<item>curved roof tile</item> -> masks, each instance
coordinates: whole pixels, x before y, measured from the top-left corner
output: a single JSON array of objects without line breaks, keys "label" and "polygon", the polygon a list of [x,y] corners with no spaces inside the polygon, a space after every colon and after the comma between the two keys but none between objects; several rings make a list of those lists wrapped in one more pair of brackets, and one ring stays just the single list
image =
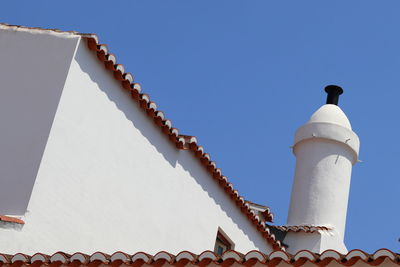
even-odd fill
[{"label": "curved roof tile", "polygon": [[[31,256],[20,253],[14,255],[0,254],[0,261],[4,264],[10,264],[18,262],[22,262],[26,264],[30,264],[34,263],[38,266],[52,264],[58,261],[66,264],[74,262],[79,262],[81,266],[88,266],[91,262],[100,261],[106,266],[115,266],[114,262],[120,260],[127,263],[139,266],[144,263],[155,266],[159,266],[160,261],[166,261],[162,264],[168,264],[177,266],[178,262],[186,261],[198,266],[203,266],[213,264],[231,264],[232,260],[240,265],[247,266],[251,266],[258,262],[266,264],[269,266],[276,266],[282,261],[293,266],[299,266],[307,262],[317,264],[320,266],[326,266],[333,260],[342,265],[351,266],[360,261],[369,265],[379,265],[387,260],[395,264],[400,265],[400,255],[387,249],[381,249],[371,254],[358,250],[352,250],[345,255],[333,250],[328,250],[320,254],[314,253],[308,250],[304,250],[292,255],[282,251],[275,251],[268,255],[258,251],[251,251],[244,255],[235,251],[227,251],[220,256],[210,251],[205,251],[198,255],[187,251],[183,251],[175,255],[162,251],[154,255],[150,255],[143,252],[139,252],[133,255],[122,252],[117,252],[111,255],[99,252],[88,255],[79,252],[71,255],[60,252],[50,255],[39,253]],[[51,265],[55,267],[59,265]]]}]

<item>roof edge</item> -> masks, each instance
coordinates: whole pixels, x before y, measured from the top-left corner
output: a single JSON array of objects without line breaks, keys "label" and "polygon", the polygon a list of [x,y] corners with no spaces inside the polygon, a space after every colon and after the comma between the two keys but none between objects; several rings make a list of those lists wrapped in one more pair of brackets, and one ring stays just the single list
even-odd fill
[{"label": "roof edge", "polygon": [[329,264],[333,261],[344,266],[351,266],[358,263],[363,263],[376,266],[385,264],[385,262],[389,261],[400,266],[400,255],[387,249],[380,249],[370,254],[356,248],[345,255],[333,250],[327,250],[319,254],[306,250],[300,251],[293,255],[280,251],[275,251],[269,254],[265,254],[259,251],[254,250],[244,254],[230,250],[218,255],[211,251],[205,251],[199,254],[195,254],[188,251],[183,251],[175,255],[164,251],[161,251],[153,255],[142,252],[138,252],[134,254],[129,254],[119,251],[110,255],[102,252],[96,252],[90,255],[78,252],[71,255],[63,252],[57,252],[52,255],[37,253],[31,256],[22,253],[18,253],[14,255],[4,254],[0,254],[0,263],[7,264],[19,263],[28,264],[38,264],[35,266],[59,266],[59,264],[66,264],[76,262],[76,266],[85,265],[97,262],[102,263],[107,266],[120,266],[115,264],[119,263],[132,264],[160,266],[160,263],[175,266],[180,263],[189,263],[199,266],[206,266],[215,264],[224,266],[224,263],[230,263],[229,266],[235,262],[240,265],[247,266],[254,266],[257,262],[265,264],[269,266],[276,266],[282,263],[292,266],[300,266],[308,262],[321,266],[325,266]]}]

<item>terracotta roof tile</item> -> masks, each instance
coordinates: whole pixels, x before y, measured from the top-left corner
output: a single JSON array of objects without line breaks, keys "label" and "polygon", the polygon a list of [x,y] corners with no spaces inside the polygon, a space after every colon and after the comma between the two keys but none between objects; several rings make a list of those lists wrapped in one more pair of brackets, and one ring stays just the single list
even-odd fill
[{"label": "terracotta roof tile", "polygon": [[[158,110],[156,103],[152,102],[149,95],[143,93],[140,84],[134,82],[134,78],[130,73],[126,73],[124,68],[121,64],[117,64],[115,55],[111,54],[105,44],[100,44],[98,38],[95,34],[87,34],[75,32],[65,32],[55,29],[50,29],[32,28],[20,26],[4,24],[0,24],[0,26],[21,29],[48,31],[58,33],[65,33],[74,34],[80,36],[87,41],[88,48],[94,52],[99,60],[104,64],[105,68],[112,72],[115,79],[121,82],[121,87],[131,92],[132,97],[160,129],[175,145],[179,149],[186,149],[192,152],[198,159],[200,163],[204,166],[209,173],[211,178],[217,181],[222,188],[243,213],[251,222],[273,248],[275,250],[284,250],[281,244],[269,230],[267,225],[261,221],[259,217],[252,212],[249,206],[233,187],[233,186],[217,167],[217,164],[211,160],[211,156],[205,152],[202,146],[198,145],[196,138],[192,136],[180,135],[178,130],[172,126],[172,122],[166,118],[163,112]],[[272,213],[268,210],[268,214],[263,214],[270,222],[273,217]]]},{"label": "terracotta roof tile", "polygon": [[0,221],[11,223],[21,224],[25,224],[25,222],[23,220],[16,217],[3,215],[0,215]]},{"label": "terracotta roof tile", "polygon": [[289,232],[289,231],[296,232],[311,232],[309,233],[320,231],[329,231],[334,229],[326,226],[309,226],[305,225],[299,226],[279,226],[269,225],[270,228],[274,228],[280,230],[280,231]]},{"label": "terracotta roof tile", "polygon": [[251,251],[246,254],[242,254],[235,251],[228,251],[219,256],[210,251],[205,251],[197,255],[188,251],[184,251],[174,255],[164,251],[151,255],[143,252],[139,252],[132,255],[122,252],[116,252],[111,255],[99,252],[88,255],[80,252],[70,255],[62,252],[58,252],[52,255],[38,253],[31,256],[20,253],[14,255],[0,254],[0,265],[4,264],[23,263],[27,265],[35,263],[36,266],[52,266],[57,267],[62,263],[69,266],[93,266],[93,262],[101,263],[106,266],[118,266],[123,263],[134,266],[140,266],[144,264],[155,266],[167,265],[176,266],[183,266],[189,263],[198,266],[206,266],[215,264],[225,266],[235,263],[239,265],[248,267],[257,264],[261,264],[271,266],[275,266],[282,263],[297,267],[308,262],[321,266],[325,266],[329,264],[333,261],[341,265],[350,266],[359,263],[364,263],[370,265],[380,265],[386,260],[400,266],[400,255],[387,249],[381,249],[371,254],[365,252],[360,250],[352,250],[345,255],[333,250],[328,250],[320,254],[314,253],[307,250],[300,251],[294,255],[281,251],[275,251],[268,255],[258,251]]}]

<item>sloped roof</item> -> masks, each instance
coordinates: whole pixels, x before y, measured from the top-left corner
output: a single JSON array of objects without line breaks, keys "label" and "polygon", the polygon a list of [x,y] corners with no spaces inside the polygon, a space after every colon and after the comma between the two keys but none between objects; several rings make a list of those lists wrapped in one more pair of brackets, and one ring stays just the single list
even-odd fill
[{"label": "sloped roof", "polygon": [[294,255],[288,254],[282,251],[275,251],[268,255],[262,253],[258,251],[251,251],[246,254],[242,254],[235,251],[228,251],[219,256],[210,251],[205,251],[197,255],[186,250],[175,255],[163,251],[154,255],[150,255],[143,252],[139,252],[132,255],[122,252],[117,252],[111,255],[99,252],[89,255],[78,252],[71,255],[62,252],[58,252],[52,255],[38,253],[31,256],[20,253],[14,255],[0,254],[0,264],[16,266],[24,265],[45,266],[57,267],[61,265],[74,267],[83,266],[109,266],[116,267],[121,265],[138,266],[146,265],[155,266],[184,266],[188,264],[198,266],[215,266],[215,264],[223,266],[230,266],[235,263],[242,266],[252,266],[256,265],[271,266],[276,266],[281,263],[285,263],[290,266],[299,266],[309,263],[315,264],[319,266],[325,266],[333,262],[340,265],[351,266],[355,264],[361,264],[377,266],[390,262],[394,264],[400,265],[400,255],[389,250],[385,249],[381,249],[372,254],[359,250],[352,250],[345,255],[333,250],[328,250],[320,254],[318,254],[305,250],[299,252]]},{"label": "sloped roof", "polygon": [[167,119],[164,113],[157,108],[157,104],[151,100],[150,96],[142,91],[140,84],[134,81],[134,76],[125,70],[124,66],[117,63],[116,56],[110,53],[106,44],[100,44],[97,34],[89,34],[72,31],[61,31],[57,29],[45,29],[34,27],[26,27],[18,25],[11,25],[0,22],[0,29],[32,31],[47,31],[53,33],[68,34],[80,36],[87,41],[88,48],[95,54],[100,63],[104,64],[105,68],[113,73],[113,77],[121,83],[121,87],[131,92],[133,102],[136,102],[145,112],[150,120],[151,119],[178,149],[190,150],[193,154],[209,173],[211,178],[215,180],[224,191],[235,203],[240,210],[248,219],[268,243],[272,246],[274,250],[285,250],[281,243],[270,231],[266,222],[272,222],[273,215],[268,208],[263,214],[265,221],[261,218],[257,214],[233,186],[223,174],[215,162],[211,160],[210,154],[206,153],[203,147],[197,143],[197,139],[193,136],[189,136],[180,134],[177,128],[173,127],[171,120]]}]

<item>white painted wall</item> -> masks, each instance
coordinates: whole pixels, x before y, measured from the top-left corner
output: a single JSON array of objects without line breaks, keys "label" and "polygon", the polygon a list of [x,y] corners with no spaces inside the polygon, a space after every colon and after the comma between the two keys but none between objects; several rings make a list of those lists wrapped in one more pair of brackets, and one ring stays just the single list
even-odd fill
[{"label": "white painted wall", "polygon": [[334,249],[343,253],[347,252],[344,242],[344,236],[352,166],[358,161],[359,141],[357,136],[351,129],[351,125],[343,111],[336,105],[326,104],[316,111],[308,122],[297,130],[293,150],[296,157],[296,168],[287,223],[289,225],[327,226],[334,229],[332,231],[315,234],[303,233],[288,233],[284,240],[289,246],[289,252],[294,253],[302,249],[307,249],[319,253],[328,249]]},{"label": "white painted wall", "polygon": [[286,251],[291,254],[295,254],[300,251],[304,250],[308,250],[317,253],[321,253],[327,250],[332,250],[337,251],[343,253],[347,253],[347,249],[343,241],[343,237],[335,230],[323,230],[316,232],[293,232],[291,231],[287,233],[284,239],[285,244],[289,245]]},{"label": "white painted wall", "polygon": [[235,250],[242,252],[256,249],[269,253],[271,248],[257,231],[190,152],[176,149],[153,123],[138,107],[129,95],[86,47],[86,42],[81,41],[71,65],[33,190],[27,212],[23,218],[26,223],[20,230],[0,228],[0,252],[13,254],[19,252],[30,254],[37,252],[52,253],[59,251],[70,253],[78,251],[89,253],[100,251],[110,253],[120,250],[128,252],[143,251],[153,253],[163,250],[175,253],[184,250],[200,253],[205,250],[213,250],[218,226],[222,229],[235,244]]},{"label": "white painted wall", "polygon": [[79,38],[70,34],[52,34],[42,31],[33,31],[7,27],[0,25],[0,158],[0,214],[23,215],[26,211],[32,188],[49,133],[71,61]]}]

